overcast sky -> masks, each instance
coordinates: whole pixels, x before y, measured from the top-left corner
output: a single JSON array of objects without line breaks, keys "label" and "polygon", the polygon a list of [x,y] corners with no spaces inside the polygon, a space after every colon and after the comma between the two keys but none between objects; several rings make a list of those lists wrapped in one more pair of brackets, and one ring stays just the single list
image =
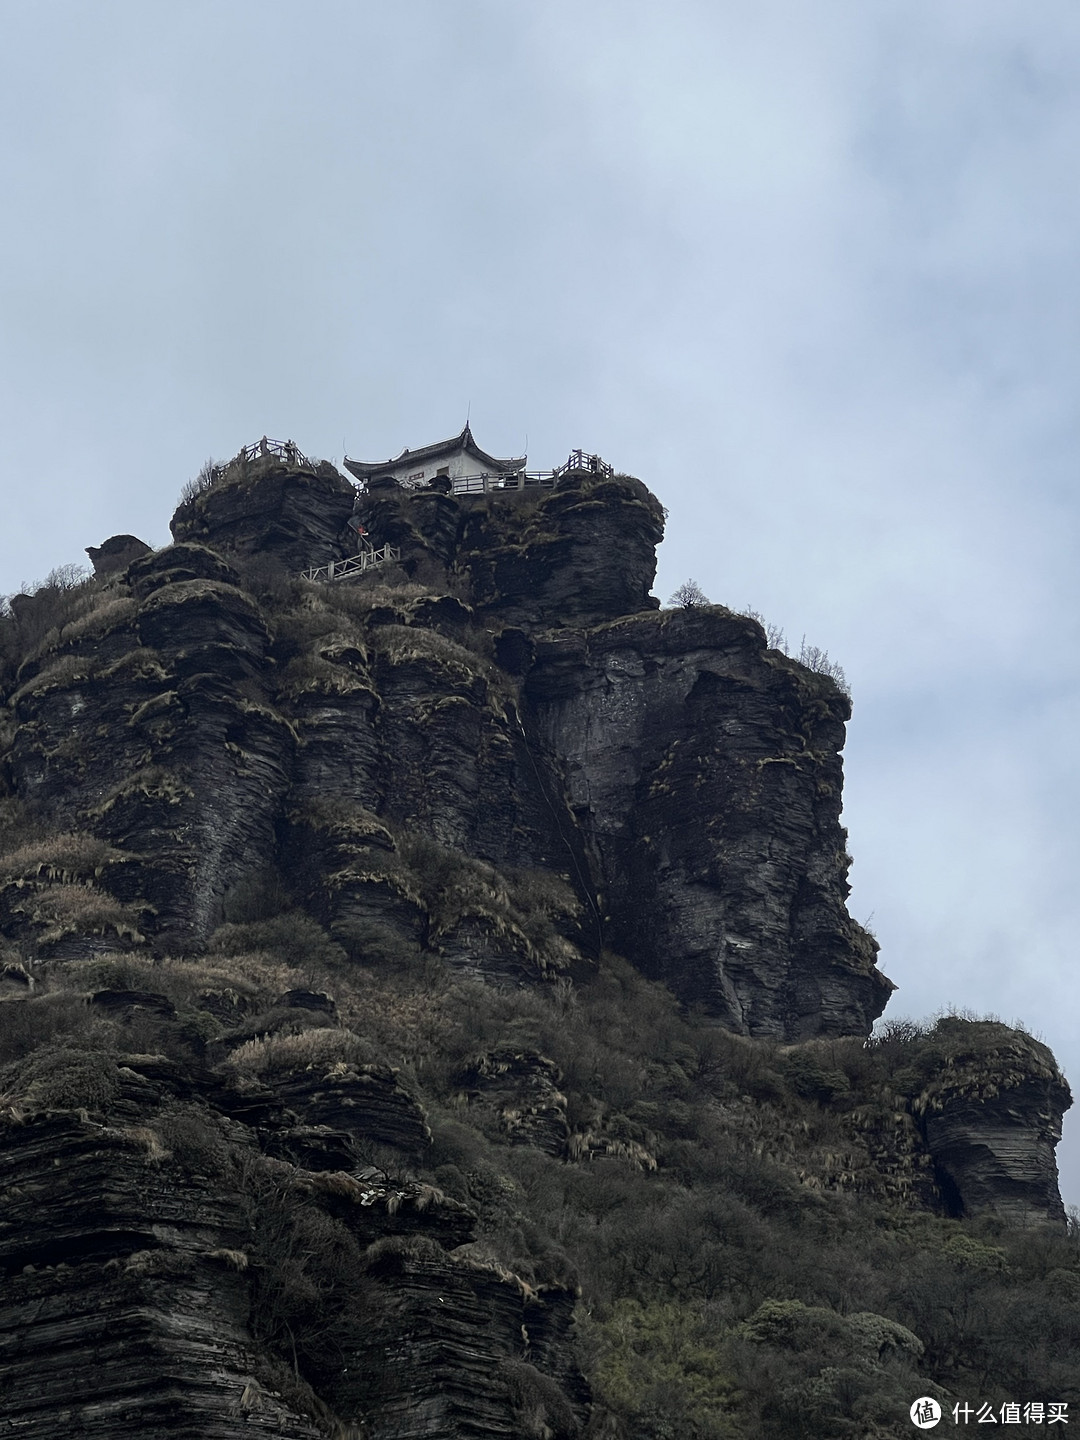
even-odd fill
[{"label": "overcast sky", "polygon": [[[0,386],[4,425],[0,592],[12,592],[117,531],[164,544],[178,491],[209,455],[222,460],[266,432],[318,457],[379,459],[472,426],[482,447],[550,467],[579,445],[642,477],[671,510],[656,593],[694,577],[714,601],[755,609],[844,666],[855,697],[845,764],[854,912],[879,935],[882,966],[900,987],[888,1014],[924,1016],[950,1004],[1021,1021],[1048,1041],[1080,1091],[1077,616],[1080,14],[1074,0],[755,0],[572,0],[183,0],[0,0],[0,195]],[[1080,1203],[1080,1118],[1070,1120],[1061,1154],[1065,1202]]]}]

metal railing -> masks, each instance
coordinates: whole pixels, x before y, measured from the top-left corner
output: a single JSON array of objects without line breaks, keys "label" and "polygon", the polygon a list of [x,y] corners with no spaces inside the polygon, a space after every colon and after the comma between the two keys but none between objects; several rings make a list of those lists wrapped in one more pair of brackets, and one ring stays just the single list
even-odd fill
[{"label": "metal railing", "polygon": [[529,488],[553,488],[555,483],[554,472],[517,472],[512,474],[498,475],[483,474],[455,477],[452,482],[452,490],[455,495],[489,493],[496,491],[518,490]]},{"label": "metal railing", "polygon": [[380,549],[371,548],[344,560],[331,560],[327,565],[309,568],[301,573],[301,578],[311,581],[328,583],[357,578],[372,569],[385,564],[399,561],[401,557],[401,549],[388,544]]},{"label": "metal railing", "polygon": [[573,472],[582,471],[608,477],[614,476],[614,467],[607,463],[598,455],[587,453],[579,449],[571,451],[567,461],[553,472],[556,477]]},{"label": "metal railing", "polygon": [[282,460],[292,469],[315,471],[318,463],[305,456],[291,440],[283,441],[271,440],[264,436],[260,441],[244,447],[233,457],[222,465],[213,467],[213,479],[221,478],[237,470],[243,471],[261,461]]},{"label": "metal railing", "polygon": [[574,449],[563,465],[549,471],[524,471],[501,474],[483,474],[455,477],[452,482],[453,493],[457,495],[553,488],[561,477],[573,473],[587,473],[607,477],[614,476],[614,468],[597,455]]}]

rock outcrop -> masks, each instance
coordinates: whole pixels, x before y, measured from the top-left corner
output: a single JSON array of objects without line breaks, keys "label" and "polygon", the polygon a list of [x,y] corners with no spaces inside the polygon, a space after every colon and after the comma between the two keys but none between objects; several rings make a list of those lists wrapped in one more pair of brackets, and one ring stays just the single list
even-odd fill
[{"label": "rock outcrop", "polygon": [[947,1203],[956,1214],[993,1213],[1010,1222],[1024,1223],[1037,1216],[1061,1223],[1065,1215],[1059,1193],[1055,1149],[1061,1138],[1062,1117],[1072,1097],[1050,1050],[1029,1035],[998,1023],[943,1019],[934,1030],[934,1045],[924,1075],[925,1083],[912,1100],[912,1109],[922,1127]]},{"label": "rock outcrop", "polygon": [[[264,1343],[282,1325],[318,1362],[322,1393],[342,1415],[379,1408],[385,1435],[509,1436],[509,1383],[499,1365],[520,1356],[522,1330],[547,1304],[510,1276],[452,1252],[472,1238],[475,1217],[456,1201],[353,1161],[350,1170],[309,1169],[277,1157],[297,1132],[279,1094],[233,1088],[209,1075],[193,1076],[157,1057],[102,1057],[93,1069],[44,1076],[44,1088],[30,1089],[0,1122],[0,1264],[6,1275],[0,1313],[4,1422],[14,1433],[55,1434],[59,1416],[79,1414],[79,1433],[109,1439],[181,1433],[227,1439],[264,1431],[298,1440],[325,1434],[325,1408],[288,1368],[269,1365]],[[342,1144],[384,1130],[382,1098],[357,1088],[334,1108]],[[367,1294],[365,1312],[354,1318],[342,1313],[344,1285]],[[81,1110],[35,1108],[44,1101],[87,1101]],[[71,1360],[94,1352],[92,1372]],[[395,1303],[389,1307],[384,1293],[394,1275]],[[551,1305],[566,1310],[566,1297],[553,1291]]]},{"label": "rock outcrop", "polygon": [[150,551],[151,547],[137,537],[127,534],[110,537],[98,547],[86,547],[86,552],[90,559],[96,576],[108,575],[125,569],[131,562]]},{"label": "rock outcrop", "polygon": [[561,1078],[557,1065],[550,1059],[534,1052],[522,1052],[504,1048],[477,1058],[461,1077],[473,1102],[493,1107],[498,1123],[511,1143],[530,1145],[561,1159],[567,1154],[570,1136],[566,1098],[558,1089]]},{"label": "rock outcrop", "polygon": [[[576,891],[581,922],[567,938],[585,953],[608,941],[731,1029],[789,1039],[867,1032],[891,988],[874,966],[875,942],[848,917],[839,753],[849,703],[832,681],[767,648],[758,624],[717,607],[658,613],[648,595],[663,518],[659,504],[636,479],[570,473],[554,490],[474,497],[380,485],[359,501],[359,516],[375,543],[398,547],[403,572],[427,594],[368,586],[307,604],[309,630],[321,608],[323,636],[281,637],[271,654],[265,623],[236,584],[237,573],[188,541],[134,566],[129,577],[140,603],[134,634],[166,670],[165,682],[137,710],[167,737],[179,784],[199,797],[197,820],[178,798],[171,828],[194,839],[190,855],[175,857],[173,898],[157,883],[153,904],[204,934],[227,887],[273,855],[272,833],[286,814],[314,908],[340,934],[391,930],[402,944],[437,942],[463,964],[510,974],[528,960],[528,944],[494,943],[491,916],[434,917],[405,875],[396,830],[416,831],[481,864],[557,869]],[[207,490],[181,510],[173,531],[209,539],[222,554],[285,558],[293,567],[344,554],[345,492],[328,475],[295,473],[276,461],[246,480]],[[104,832],[124,849],[136,848],[139,821],[126,804]],[[282,550],[285,511],[293,550]]]},{"label": "rock outcrop", "polygon": [[[0,1346],[7,1382],[0,1405],[12,1433],[101,1435],[452,1437],[578,1436],[591,1399],[573,1332],[576,1268],[524,1213],[529,1186],[571,1216],[575,1166],[603,1176],[676,1174],[701,1134],[735,1152],[762,1096],[838,1109],[841,1141],[808,1141],[796,1184],[872,1195],[880,1204],[1061,1223],[1053,1155],[1069,1093],[1047,1050],[1006,1027],[936,1028],[911,1065],[856,1096],[848,1075],[892,987],[875,966],[877,943],[848,915],[841,757],[850,701],[833,680],[770,648],[758,622],[715,605],[662,611],[650,596],[664,510],[636,478],[566,471],[555,486],[473,496],[375,483],[360,496],[332,467],[264,447],[204,476],[175,514],[172,545],[154,553],[125,536],[92,550],[97,576],[79,590],[20,597],[1,624],[0,832]],[[566,1054],[542,1017],[592,983],[635,996],[644,976],[668,986],[698,1029],[619,1062],[597,1095],[607,1015],[662,1015],[607,998],[580,1054]],[[300,572],[353,552],[351,518],[398,557],[351,583],[311,583]],[[454,976],[452,995],[509,997],[473,1033],[425,991],[426,975]],[[586,1226],[600,1232],[630,1192],[612,1177]],[[790,1165],[814,1124],[786,1117],[777,1151]],[[491,1167],[477,1135],[524,1160],[517,1180]],[[426,1038],[401,1057],[403,1029]],[[691,1245],[716,1248],[708,1223]]]},{"label": "rock outcrop", "polygon": [[244,454],[222,471],[217,482],[195,492],[180,505],[170,525],[175,540],[209,540],[240,555],[263,554],[296,571],[325,562],[327,552],[339,544],[354,502],[354,487],[327,462],[311,463],[300,457],[291,459],[270,453],[249,460]]},{"label": "rock outcrop", "polygon": [[597,932],[682,996],[740,1032],[796,1039],[816,1034],[866,1033],[892,989],[874,966],[875,942],[845,911],[848,859],[841,825],[841,747],[850,705],[833,681],[768,648],[758,623],[715,606],[659,613],[648,596],[663,519],[659,504],[636,479],[577,474],[547,493],[461,496],[380,488],[361,504],[364,521],[377,542],[398,545],[406,572],[463,587],[481,623],[498,623],[495,654],[506,670],[521,679],[522,717],[532,751],[561,777],[557,801],[572,811],[572,871],[581,881],[579,852],[591,860],[585,902],[596,906]]},{"label": "rock outcrop", "polygon": [[766,648],[757,622],[712,608],[646,613],[583,632],[557,632],[539,639],[526,687],[541,740],[562,762],[571,807],[597,864],[610,943],[644,969],[739,1033],[801,1039],[817,1034],[867,1033],[893,988],[875,968],[876,943],[846,912],[848,857],[841,825],[841,746],[850,704],[833,682]]},{"label": "rock outcrop", "polygon": [[[406,945],[436,938],[466,963],[509,973],[528,960],[529,945],[493,944],[491,916],[434,918],[404,874],[394,830],[402,827],[483,864],[556,868],[575,886],[586,927],[575,937],[583,948],[603,937],[732,1029],[784,1038],[866,1032],[891,988],[874,967],[875,943],[848,916],[839,752],[849,705],[833,682],[766,648],[757,623],[717,608],[624,614],[652,578],[644,553],[656,537],[657,507],[638,482],[591,479],[533,502],[518,498],[471,505],[441,493],[375,495],[364,518],[375,535],[401,547],[404,567],[468,589],[468,600],[382,597],[357,589],[359,631],[334,607],[344,596],[313,597],[292,623],[324,632],[271,642],[268,622],[229,562],[189,540],[135,562],[117,594],[111,628],[23,665],[11,762],[19,787],[68,817],[84,817],[122,854],[154,857],[139,898],[155,909],[157,930],[208,934],[231,887],[275,858],[278,833],[287,819],[315,910],[341,934],[388,925]],[[274,472],[243,485],[225,487],[219,542],[225,553],[277,554],[277,504],[291,477]],[[518,639],[520,686],[470,645],[496,615]],[[97,754],[64,755],[73,714],[100,738]],[[550,616],[566,609],[592,625],[551,629]],[[300,476],[311,512],[320,516],[327,496]],[[205,528],[216,516],[213,489],[198,509]]]}]

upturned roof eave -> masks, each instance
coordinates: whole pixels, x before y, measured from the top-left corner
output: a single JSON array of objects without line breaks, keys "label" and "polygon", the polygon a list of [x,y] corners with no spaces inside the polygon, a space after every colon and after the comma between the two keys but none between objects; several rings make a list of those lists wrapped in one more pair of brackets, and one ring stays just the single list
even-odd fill
[{"label": "upturned roof eave", "polygon": [[498,473],[511,473],[524,468],[528,456],[501,458],[492,456],[478,447],[473,438],[470,429],[467,425],[460,435],[413,450],[406,448],[397,457],[380,462],[361,462],[345,457],[344,462],[345,468],[358,479],[367,479],[377,474],[393,470],[405,463],[422,465],[431,460],[462,450],[485,467]]}]

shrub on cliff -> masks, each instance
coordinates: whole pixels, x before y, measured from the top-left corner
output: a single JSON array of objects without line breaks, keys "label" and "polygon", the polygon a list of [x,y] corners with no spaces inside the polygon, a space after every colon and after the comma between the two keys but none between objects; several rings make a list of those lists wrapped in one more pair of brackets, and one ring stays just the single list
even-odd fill
[{"label": "shrub on cliff", "polygon": [[310,1202],[268,1170],[257,1165],[250,1171],[246,1189],[253,1285],[251,1324],[254,1335],[292,1363],[294,1371],[314,1380],[334,1374],[340,1367],[343,1355],[373,1322],[373,1313],[381,1308],[378,1288],[371,1283],[360,1246],[344,1224]]},{"label": "shrub on cliff", "polygon": [[212,458],[208,458],[200,468],[196,475],[186,482],[182,488],[179,503],[184,506],[212,487],[219,477],[220,468]]},{"label": "shrub on cliff", "polygon": [[62,1040],[66,1036],[86,1036],[90,1023],[85,999],[79,995],[60,992],[48,994],[32,995],[0,1002],[0,1065],[20,1060]]},{"label": "shrub on cliff", "polygon": [[519,1360],[502,1361],[500,1372],[509,1392],[512,1410],[521,1435],[528,1440],[570,1440],[579,1432],[573,1409],[557,1384],[530,1364]]},{"label": "shrub on cliff", "polygon": [[691,1435],[700,1440],[727,1440],[738,1435],[732,1416],[736,1406],[736,1384],[732,1366],[715,1342],[725,1316],[708,1306],[657,1302],[644,1305],[635,1299],[622,1299],[586,1326],[586,1340],[596,1357],[593,1370],[598,1400],[620,1426],[647,1440],[665,1440],[668,1436]]},{"label": "shrub on cliff", "polygon": [[285,1076],[306,1069],[314,1069],[321,1073],[369,1063],[373,1057],[373,1047],[350,1031],[333,1028],[308,1029],[298,1034],[263,1036],[247,1042],[233,1051],[226,1062],[229,1069],[240,1075],[264,1079]]},{"label": "shrub on cliff", "polygon": [[85,569],[74,564],[57,567],[42,581],[26,586],[23,593],[0,597],[0,683],[9,683],[19,665],[39,649],[50,634],[58,631],[76,612],[83,597],[96,583]]},{"label": "shrub on cliff", "polygon": [[808,644],[804,635],[798,657],[798,662],[816,673],[824,675],[833,680],[841,691],[850,698],[851,692],[844,670],[838,663],[831,661],[826,651],[816,646]]}]

